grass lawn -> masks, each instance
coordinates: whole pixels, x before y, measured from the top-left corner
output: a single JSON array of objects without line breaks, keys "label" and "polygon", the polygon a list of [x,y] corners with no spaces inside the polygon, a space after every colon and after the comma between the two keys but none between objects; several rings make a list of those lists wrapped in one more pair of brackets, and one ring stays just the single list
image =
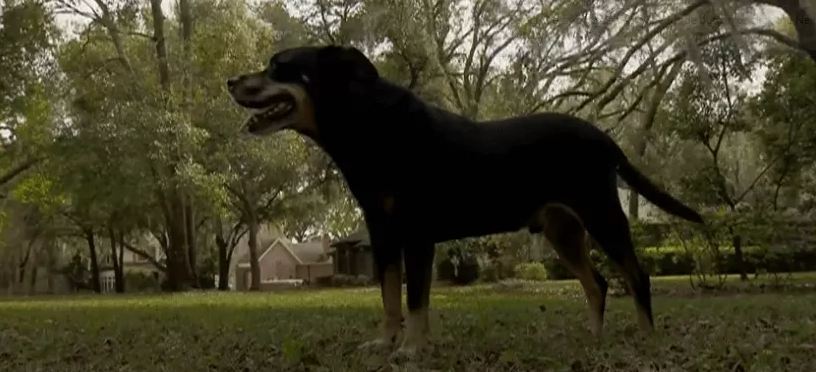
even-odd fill
[{"label": "grass lawn", "polygon": [[[680,289],[688,287],[687,278],[661,278],[654,281],[657,334],[647,338],[638,333],[630,297],[611,297],[608,307],[605,338],[594,342],[588,331],[583,296],[574,281],[518,285],[483,285],[461,288],[435,287],[432,300],[434,332],[432,336],[433,349],[409,369],[455,371],[816,371],[816,291],[805,286],[816,281],[813,275],[795,277],[799,289],[770,291],[755,283],[752,290],[735,290],[719,294],[694,295]],[[0,300],[0,371],[390,371],[385,354],[365,354],[356,350],[357,345],[375,335],[380,310],[378,292],[373,289],[337,289],[254,294],[236,293],[193,293],[174,295],[149,295],[15,298]]]}]

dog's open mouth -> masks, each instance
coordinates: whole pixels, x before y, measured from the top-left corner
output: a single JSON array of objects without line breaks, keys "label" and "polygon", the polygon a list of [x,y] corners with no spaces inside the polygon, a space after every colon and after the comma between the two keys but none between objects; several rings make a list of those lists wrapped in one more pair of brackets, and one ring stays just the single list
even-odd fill
[{"label": "dog's open mouth", "polygon": [[256,133],[264,131],[281,129],[290,124],[290,117],[294,112],[296,107],[295,97],[288,93],[281,93],[269,98],[265,103],[264,108],[258,108],[252,109],[253,114],[248,120],[246,124],[247,128],[250,133]]}]

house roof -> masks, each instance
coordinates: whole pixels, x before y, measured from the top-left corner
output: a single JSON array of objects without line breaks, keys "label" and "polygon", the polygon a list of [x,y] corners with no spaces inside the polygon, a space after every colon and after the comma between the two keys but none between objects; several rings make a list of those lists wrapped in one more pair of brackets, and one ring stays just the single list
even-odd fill
[{"label": "house roof", "polygon": [[314,242],[310,242],[293,244],[289,245],[291,251],[303,264],[323,262],[326,258],[323,243],[319,241]]},{"label": "house roof", "polygon": [[[279,246],[295,259],[298,264],[312,264],[326,262],[329,258],[325,254],[322,242],[290,243],[283,239],[279,238],[273,241],[264,248],[257,259],[261,261],[265,255],[272,251],[277,246]],[[248,253],[239,260],[239,266],[246,266],[250,263]]]},{"label": "house roof", "polygon": [[370,241],[368,231],[364,227],[359,229],[353,233],[349,235],[344,238],[338,239],[332,242],[330,246],[335,247],[338,245],[346,244],[357,245],[370,245]]}]

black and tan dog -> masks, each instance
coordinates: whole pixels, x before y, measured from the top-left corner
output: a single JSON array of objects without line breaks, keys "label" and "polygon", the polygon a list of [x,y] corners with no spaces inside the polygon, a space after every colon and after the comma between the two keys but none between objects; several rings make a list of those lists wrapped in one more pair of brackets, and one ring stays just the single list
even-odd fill
[{"label": "black and tan dog", "polygon": [[634,253],[628,223],[618,198],[616,179],[618,175],[643,196],[669,213],[701,224],[702,216],[662,191],[634,168],[611,138],[591,124],[571,116],[549,113],[479,123],[427,104],[407,90],[382,79],[370,61],[356,49],[336,46],[292,48],[275,54],[266,69],[229,79],[228,89],[236,103],[254,112],[247,124],[250,133],[261,135],[289,128],[311,138],[334,159],[365,215],[380,281],[385,315],[382,337],[363,346],[391,345],[397,340],[402,316],[401,303],[402,259],[406,270],[408,315],[405,335],[398,351],[411,354],[426,343],[429,329],[428,311],[435,243],[453,239],[526,229],[544,234],[582,285],[589,303],[592,330],[597,336],[602,329],[607,283],[589,261],[585,240],[589,234],[621,270],[635,298],[641,327],[650,331],[653,326],[649,277],[641,268]]}]

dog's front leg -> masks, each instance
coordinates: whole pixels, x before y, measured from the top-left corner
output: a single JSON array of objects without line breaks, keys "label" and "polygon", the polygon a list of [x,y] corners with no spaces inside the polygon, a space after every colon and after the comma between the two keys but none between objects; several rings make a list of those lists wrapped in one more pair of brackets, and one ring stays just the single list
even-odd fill
[{"label": "dog's front leg", "polygon": [[364,343],[360,347],[364,349],[383,348],[389,347],[395,344],[400,333],[402,320],[402,277],[401,262],[395,264],[391,264],[386,267],[382,273],[381,288],[381,293],[385,317],[381,326],[381,336],[374,340]]},{"label": "dog's front leg", "polygon": [[385,315],[381,327],[382,334],[378,338],[360,345],[361,348],[381,348],[388,347],[396,343],[402,326],[402,264],[396,264],[388,265],[383,272],[380,287]]},{"label": "dog's front leg", "polygon": [[434,245],[425,243],[406,247],[404,252],[407,284],[407,298],[409,313],[407,319],[405,337],[400,347],[393,357],[398,358],[406,357],[410,359],[419,351],[427,345],[430,331],[429,316],[430,294],[434,255]]}]

